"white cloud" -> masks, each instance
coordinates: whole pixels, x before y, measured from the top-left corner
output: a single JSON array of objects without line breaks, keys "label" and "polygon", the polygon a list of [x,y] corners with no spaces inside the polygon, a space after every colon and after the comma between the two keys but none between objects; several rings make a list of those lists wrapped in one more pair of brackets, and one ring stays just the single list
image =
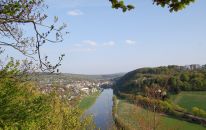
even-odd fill
[{"label": "white cloud", "polygon": [[73,44],[73,49],[71,49],[71,51],[76,52],[90,52],[95,51],[101,47],[111,47],[115,45],[116,44],[114,40],[113,42],[112,40],[107,42],[101,43],[103,44],[99,44],[95,41],[91,40],[84,40],[79,43]]},{"label": "white cloud", "polygon": [[78,43],[73,45],[76,47],[82,47],[82,44]]},{"label": "white cloud", "polygon": [[135,45],[136,43],[136,41],[131,40],[127,40],[125,41],[127,45]]},{"label": "white cloud", "polygon": [[76,16],[83,15],[83,12],[79,10],[75,9],[76,10],[72,10],[68,12],[68,15],[72,16]]},{"label": "white cloud", "polygon": [[74,48],[69,51],[74,52],[92,52],[97,50],[94,48]]},{"label": "white cloud", "polygon": [[115,44],[115,42],[114,41],[111,41],[103,43],[104,46],[114,46]]},{"label": "white cloud", "polygon": [[85,40],[81,42],[84,44],[86,44],[92,46],[97,46],[97,43],[95,41],[89,40]]}]

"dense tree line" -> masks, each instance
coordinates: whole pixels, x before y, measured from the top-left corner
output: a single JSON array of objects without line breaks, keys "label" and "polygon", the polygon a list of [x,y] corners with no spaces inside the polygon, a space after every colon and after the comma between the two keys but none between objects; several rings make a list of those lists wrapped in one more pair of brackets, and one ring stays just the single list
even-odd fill
[{"label": "dense tree line", "polygon": [[130,72],[117,81],[116,86],[116,90],[125,92],[134,93],[141,92],[147,87],[159,86],[160,88],[165,90],[169,92],[170,93],[178,93],[181,91],[202,91],[206,90],[206,65],[201,66],[203,67],[189,69],[189,68],[181,66],[170,66],[164,67],[150,68],[146,68],[138,69],[134,71]]}]

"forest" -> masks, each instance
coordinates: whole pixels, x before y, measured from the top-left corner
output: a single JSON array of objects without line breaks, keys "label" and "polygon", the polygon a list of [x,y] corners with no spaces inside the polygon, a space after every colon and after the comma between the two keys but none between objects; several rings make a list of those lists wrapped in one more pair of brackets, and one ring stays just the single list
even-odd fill
[{"label": "forest", "polygon": [[136,93],[144,91],[145,88],[154,86],[159,87],[164,90],[171,94],[176,94],[180,92],[181,91],[205,91],[206,89],[206,65],[199,67],[188,68],[187,66],[181,66],[172,65],[165,67],[147,68],[143,68],[132,71],[128,73],[121,78],[117,81],[116,86],[117,91],[131,93]]}]

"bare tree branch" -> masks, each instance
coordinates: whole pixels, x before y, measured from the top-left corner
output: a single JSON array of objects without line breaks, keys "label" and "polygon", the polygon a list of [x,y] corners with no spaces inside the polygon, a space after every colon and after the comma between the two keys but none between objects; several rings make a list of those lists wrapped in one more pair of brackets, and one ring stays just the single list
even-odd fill
[{"label": "bare tree branch", "polygon": [[[1,1],[0,2],[0,34],[3,38],[4,39],[0,41],[0,46],[6,46],[11,47],[16,50],[23,54],[25,56],[35,61],[39,61],[39,66],[42,71],[46,71],[53,72],[57,69],[57,67],[61,65],[60,63],[63,59],[64,55],[59,56],[59,61],[54,65],[53,65],[48,61],[48,57],[42,58],[40,48],[46,43],[58,43],[63,41],[62,32],[61,32],[66,26],[64,23],[58,30],[53,23],[51,26],[43,24],[44,20],[47,18],[47,14],[42,13],[45,8],[47,8],[47,6],[45,5],[43,0],[3,0]],[[27,35],[23,33],[26,28],[26,26],[28,26],[32,25],[33,30],[31,30],[31,34],[33,34],[33,36],[25,36]],[[50,34],[55,35],[57,39],[50,39]],[[43,30],[40,28],[44,28],[48,31],[43,32],[38,30]],[[54,23],[57,21],[55,19]],[[38,57],[37,59],[35,58]]]}]

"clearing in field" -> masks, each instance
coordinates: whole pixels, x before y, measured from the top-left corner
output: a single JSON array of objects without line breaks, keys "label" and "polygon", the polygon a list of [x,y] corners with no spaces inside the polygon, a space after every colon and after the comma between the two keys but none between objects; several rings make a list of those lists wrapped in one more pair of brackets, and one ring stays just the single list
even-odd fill
[{"label": "clearing in field", "polygon": [[199,92],[182,92],[176,95],[172,95],[171,98],[172,101],[176,104],[186,109],[191,112],[191,111],[193,107],[197,107],[206,111],[206,91],[203,91]]}]

